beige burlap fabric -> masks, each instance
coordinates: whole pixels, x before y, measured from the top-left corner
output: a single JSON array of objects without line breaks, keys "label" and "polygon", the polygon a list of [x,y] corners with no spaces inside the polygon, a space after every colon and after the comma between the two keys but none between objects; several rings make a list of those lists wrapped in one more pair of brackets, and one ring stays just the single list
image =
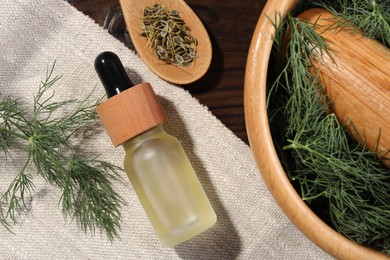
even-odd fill
[{"label": "beige burlap fabric", "polygon": [[[174,248],[161,248],[157,239],[130,184],[124,176],[125,185],[118,184],[116,188],[128,204],[122,208],[122,220],[121,239],[111,243],[102,235],[84,234],[72,219],[65,220],[58,204],[60,192],[34,174],[35,189],[28,203],[28,211],[21,214],[18,225],[13,226],[14,235],[0,226],[0,259],[204,259],[324,259],[330,257],[314,245],[293,226],[278,207],[263,182],[249,148],[216,119],[208,110],[181,88],[168,84],[151,73],[138,57],[87,17],[62,0],[2,0],[0,14],[0,94],[18,97],[31,106],[33,96],[45,74],[47,66],[56,61],[56,74],[63,76],[55,88],[58,99],[79,98],[95,89],[94,95],[99,98],[105,94],[93,67],[94,58],[102,51],[113,51],[119,55],[133,80],[150,82],[159,96],[170,120],[165,129],[180,139],[207,193],[218,216],[217,225],[199,236]],[[100,131],[82,141],[84,149],[101,154],[101,157],[121,166],[124,154],[122,147],[114,148],[100,125]],[[15,152],[7,159],[0,154],[0,193],[4,191],[14,176],[23,159],[23,155]]]}]

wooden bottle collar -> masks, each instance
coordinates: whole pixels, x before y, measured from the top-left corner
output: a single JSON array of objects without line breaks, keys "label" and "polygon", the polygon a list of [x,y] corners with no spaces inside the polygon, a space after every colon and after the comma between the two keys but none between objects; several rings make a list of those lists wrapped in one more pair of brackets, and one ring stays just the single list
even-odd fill
[{"label": "wooden bottle collar", "polygon": [[112,142],[115,147],[122,144],[126,141],[154,127],[167,121],[166,115],[157,97],[149,83],[142,83],[126,90],[108,99],[97,107],[97,112]]}]

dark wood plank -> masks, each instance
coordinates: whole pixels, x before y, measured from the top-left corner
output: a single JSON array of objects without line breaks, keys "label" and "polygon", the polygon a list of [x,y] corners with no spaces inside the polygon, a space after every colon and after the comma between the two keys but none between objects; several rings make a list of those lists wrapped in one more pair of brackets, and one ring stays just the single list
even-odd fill
[{"label": "dark wood plank", "polygon": [[[252,34],[261,11],[265,4],[266,0],[212,0],[186,0],[205,25],[209,33],[213,46],[213,58],[211,67],[207,74],[201,79],[194,83],[183,87],[186,89],[203,104],[209,107],[210,111],[241,139],[248,143],[246,132],[243,105],[243,89],[246,60]],[[110,25],[110,33],[126,44],[129,48],[132,48],[131,44],[126,33],[124,22],[121,20],[118,0],[68,0],[73,6],[93,19],[101,26],[106,26]]]}]

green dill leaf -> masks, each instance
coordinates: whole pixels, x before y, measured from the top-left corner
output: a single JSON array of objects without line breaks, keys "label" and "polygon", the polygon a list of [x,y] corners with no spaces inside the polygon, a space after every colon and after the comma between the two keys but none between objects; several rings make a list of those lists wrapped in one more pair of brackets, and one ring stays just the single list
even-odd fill
[{"label": "green dill leaf", "polygon": [[[390,181],[390,172],[379,161],[376,154],[367,150],[349,137],[343,125],[339,123],[335,115],[328,112],[329,105],[318,80],[316,70],[310,62],[319,55],[329,55],[325,41],[314,30],[316,24],[309,24],[299,19],[289,15],[277,30],[273,52],[276,58],[278,70],[270,87],[267,104],[273,138],[280,147],[276,147],[286,171],[290,179],[300,193],[303,200],[310,205],[320,204],[322,209],[325,201],[328,205],[327,217],[333,227],[340,233],[354,241],[390,253]],[[362,2],[379,3],[378,1],[352,1],[356,4]],[[340,2],[346,3],[351,1],[330,1],[331,3]],[[385,32],[388,38],[390,32]]]},{"label": "green dill leaf", "polygon": [[[62,197],[62,202],[64,213],[70,215],[74,214],[78,218],[81,228],[86,231],[88,230],[95,232],[96,227],[105,230],[109,239],[111,240],[119,235],[117,230],[120,223],[120,207],[124,202],[120,196],[114,190],[111,185],[111,180],[117,180],[118,172],[121,169],[106,162],[97,160],[73,159],[68,162],[68,175],[65,181]],[[72,209],[76,209],[74,213]]]},{"label": "green dill leaf", "polygon": [[338,16],[343,18],[353,24],[358,29],[362,30],[367,37],[374,38],[378,40],[389,47],[390,47],[390,1],[386,0],[342,0],[322,1],[314,0],[313,3],[326,9]]},{"label": "green dill leaf", "polygon": [[124,203],[123,199],[115,192],[112,186],[115,182],[119,182],[122,169],[110,163],[98,159],[97,155],[83,154],[79,148],[74,145],[76,134],[97,122],[97,114],[95,109],[101,100],[92,100],[92,92],[83,100],[72,99],[61,101],[54,101],[55,93],[53,87],[61,77],[54,76],[54,65],[47,70],[46,77],[41,83],[35,96],[32,113],[28,113],[28,108],[18,99],[7,97],[3,98],[0,103],[0,149],[6,153],[11,149],[21,149],[21,144],[27,155],[22,167],[0,198],[0,223],[9,230],[10,226],[9,220],[15,224],[19,213],[27,210],[27,201],[34,189],[33,175],[26,170],[35,167],[37,175],[42,176],[47,182],[58,187],[63,191],[59,199],[65,217],[69,216],[75,217],[83,230],[95,232],[96,228],[106,233],[110,240],[119,237],[120,219],[120,208]]}]

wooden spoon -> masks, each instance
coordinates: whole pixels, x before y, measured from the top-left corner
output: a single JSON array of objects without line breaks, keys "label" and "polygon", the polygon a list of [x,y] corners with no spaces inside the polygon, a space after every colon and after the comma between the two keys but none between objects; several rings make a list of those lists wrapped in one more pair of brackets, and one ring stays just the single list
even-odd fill
[{"label": "wooden spoon", "polygon": [[[123,15],[133,43],[139,55],[150,69],[161,78],[169,82],[177,84],[189,84],[201,78],[207,71],[210,65],[212,56],[212,49],[210,39],[206,30],[201,21],[189,6],[182,0],[119,0]],[[198,43],[196,47],[197,54],[197,58],[187,66],[183,67],[179,67],[174,65],[168,64],[158,59],[152,48],[147,46],[147,39],[141,36],[142,30],[139,23],[143,21],[143,9],[147,7],[151,7],[155,4],[159,4],[163,6],[168,10],[175,10],[179,11],[180,15],[191,30],[191,35],[197,39]]]}]

